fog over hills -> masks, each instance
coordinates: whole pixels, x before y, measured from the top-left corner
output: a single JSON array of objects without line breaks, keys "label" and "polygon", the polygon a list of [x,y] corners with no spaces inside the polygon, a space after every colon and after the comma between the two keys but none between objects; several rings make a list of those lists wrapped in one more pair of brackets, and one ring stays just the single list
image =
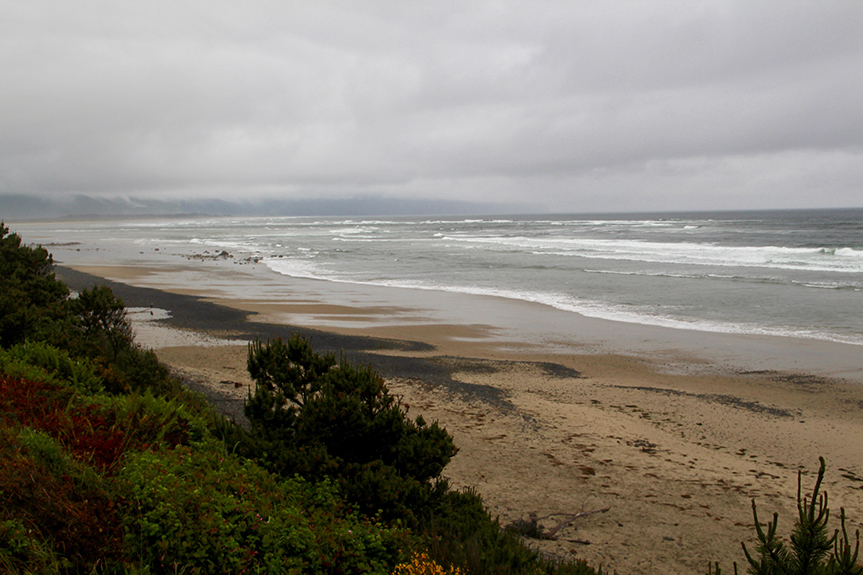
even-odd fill
[{"label": "fog over hills", "polygon": [[341,199],[261,199],[232,201],[220,199],[159,199],[135,197],[115,198],[81,195],[71,197],[11,195],[0,195],[0,220],[28,220],[91,217],[116,217],[197,215],[224,216],[388,216],[411,215],[467,215],[521,213],[536,211],[536,206],[486,202],[468,202],[424,199],[392,198],[380,196],[364,196]]}]

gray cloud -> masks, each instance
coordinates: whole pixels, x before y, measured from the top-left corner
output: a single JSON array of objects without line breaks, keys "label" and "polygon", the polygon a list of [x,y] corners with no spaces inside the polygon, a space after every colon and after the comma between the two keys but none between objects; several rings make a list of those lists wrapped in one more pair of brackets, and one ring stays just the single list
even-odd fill
[{"label": "gray cloud", "polygon": [[13,0],[0,5],[0,69],[5,84],[0,97],[0,194],[97,194],[121,196],[327,198],[379,194],[390,197],[532,202],[552,210],[708,209],[746,207],[824,207],[862,204],[863,126],[863,2],[632,1],[602,2],[276,2],[76,2]]}]

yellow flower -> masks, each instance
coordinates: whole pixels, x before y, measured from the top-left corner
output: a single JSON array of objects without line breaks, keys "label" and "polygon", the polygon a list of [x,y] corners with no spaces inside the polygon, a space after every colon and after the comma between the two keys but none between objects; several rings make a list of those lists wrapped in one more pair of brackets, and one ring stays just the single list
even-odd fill
[{"label": "yellow flower", "polygon": [[415,552],[412,557],[410,563],[402,563],[396,566],[392,575],[467,575],[466,572],[457,567],[451,566],[447,569],[437,563],[428,556],[427,552],[419,553]]}]

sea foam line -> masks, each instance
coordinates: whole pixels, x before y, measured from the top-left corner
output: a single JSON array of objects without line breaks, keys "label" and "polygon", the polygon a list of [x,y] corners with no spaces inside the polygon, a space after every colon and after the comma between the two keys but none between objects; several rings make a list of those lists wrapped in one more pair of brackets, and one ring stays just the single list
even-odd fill
[{"label": "sea foam line", "polygon": [[320,280],[329,282],[390,288],[446,292],[487,297],[494,297],[543,305],[562,311],[574,313],[590,318],[675,329],[717,333],[757,335],[811,339],[863,346],[863,338],[799,328],[711,321],[698,319],[684,319],[663,315],[642,313],[597,301],[579,301],[565,294],[511,290],[474,286],[429,284],[424,282],[403,280],[367,281],[340,278],[322,273],[320,268],[312,261],[273,259],[267,258],[262,261],[274,272],[291,277]]},{"label": "sea foam line", "polygon": [[732,267],[760,267],[778,269],[849,273],[863,273],[863,251],[846,248],[795,248],[771,246],[723,246],[695,242],[662,243],[637,240],[614,240],[575,238],[562,238],[548,239],[542,238],[454,235],[447,235],[439,238],[464,247],[482,245],[516,248],[535,254],[605,260],[620,260],[650,263]]}]

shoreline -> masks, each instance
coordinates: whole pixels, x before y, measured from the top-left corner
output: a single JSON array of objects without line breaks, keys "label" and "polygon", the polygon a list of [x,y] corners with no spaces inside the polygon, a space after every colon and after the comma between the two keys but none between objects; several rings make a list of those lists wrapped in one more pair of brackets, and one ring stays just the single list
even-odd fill
[{"label": "shoreline", "polygon": [[408,331],[411,338],[433,342],[438,348],[452,345],[458,350],[471,343],[474,347],[505,349],[530,353],[537,351],[560,353],[617,354],[638,357],[671,372],[690,373],[701,371],[720,372],[763,371],[800,372],[863,384],[863,346],[824,340],[772,335],[707,332],[594,318],[536,303],[493,296],[338,283],[312,279],[283,276],[261,264],[234,265],[226,261],[189,262],[170,258],[159,268],[132,263],[114,266],[68,265],[83,272],[123,282],[191,295],[247,313],[251,321],[272,324],[302,326],[333,334],[399,339]]},{"label": "shoreline", "polygon": [[[280,307],[270,304],[186,294],[107,282],[129,306],[168,309],[173,317],[155,323],[196,337],[200,334],[236,342],[219,347],[173,342],[156,350],[162,361],[241,402],[250,383],[244,370],[247,338],[302,332],[319,352],[344,350],[350,361],[373,364],[414,416],[440,421],[453,435],[460,451],[443,473],[456,488],[475,487],[502,524],[536,515],[569,514],[609,507],[609,512],[585,517],[562,531],[561,540],[531,542],[547,552],[586,559],[594,566],[621,573],[690,573],[704,570],[705,562],[718,561],[727,569],[744,560],[739,543],[753,541],[751,499],[756,497],[762,518],[779,511],[781,535],[787,534],[796,516],[797,469],[804,471],[803,490],[809,490],[821,455],[829,464],[824,484],[836,519],[839,507],[846,507],[851,531],[863,525],[863,468],[858,461],[863,441],[863,386],[805,370],[741,369],[659,346],[633,355],[602,353],[602,346],[586,345],[562,353],[557,346],[524,345],[509,340],[492,326],[437,323],[374,325],[375,314],[410,314],[398,301],[377,308],[328,304],[305,296]],[[357,328],[297,328],[267,321],[292,314],[362,318]],[[85,285],[95,277],[60,268],[58,276]],[[302,311],[284,312],[285,305],[303,306]],[[641,337],[641,331],[629,329],[629,340]],[[699,346],[720,340],[701,338]],[[116,279],[122,269],[106,270]]]}]

